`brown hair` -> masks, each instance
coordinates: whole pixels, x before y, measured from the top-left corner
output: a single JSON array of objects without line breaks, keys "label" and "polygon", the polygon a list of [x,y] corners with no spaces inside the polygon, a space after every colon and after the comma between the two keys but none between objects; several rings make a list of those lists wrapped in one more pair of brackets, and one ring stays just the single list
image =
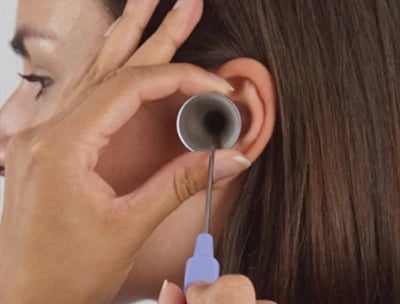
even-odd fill
[{"label": "brown hair", "polygon": [[[224,273],[241,273],[250,277],[255,284],[258,298],[272,299],[280,303],[332,303],[383,304],[400,303],[400,2],[396,0],[326,0],[304,1],[272,0],[205,0],[205,12],[199,26],[177,54],[175,61],[191,62],[206,68],[214,68],[233,58],[248,57],[256,59],[267,67],[275,80],[278,100],[278,119],[273,137],[265,150],[249,171],[218,250]],[[145,39],[152,33],[173,4],[171,0],[163,0],[146,32]],[[108,1],[113,14],[119,15],[126,1]]]}]

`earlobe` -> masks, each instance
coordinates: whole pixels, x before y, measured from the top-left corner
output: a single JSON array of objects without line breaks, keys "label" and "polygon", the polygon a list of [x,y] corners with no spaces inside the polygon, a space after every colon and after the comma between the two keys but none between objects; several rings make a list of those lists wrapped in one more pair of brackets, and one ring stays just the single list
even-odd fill
[{"label": "earlobe", "polygon": [[243,122],[243,130],[240,139],[235,148],[243,153],[249,160],[254,161],[264,150],[272,136],[275,125],[276,117],[276,98],[273,80],[267,68],[257,61],[252,59],[244,58],[237,58],[226,63],[213,72],[217,74],[230,82],[230,83],[236,90],[228,95],[233,100],[240,110]]}]

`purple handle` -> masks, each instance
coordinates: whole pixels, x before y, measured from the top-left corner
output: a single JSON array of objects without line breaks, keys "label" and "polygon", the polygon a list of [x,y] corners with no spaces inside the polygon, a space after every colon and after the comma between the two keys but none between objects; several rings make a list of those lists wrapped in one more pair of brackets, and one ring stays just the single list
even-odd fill
[{"label": "purple handle", "polygon": [[198,235],[196,242],[194,254],[186,263],[184,286],[185,293],[189,287],[194,283],[198,282],[202,282],[213,283],[219,278],[220,274],[220,266],[218,262],[214,257],[213,239],[211,235],[206,233]]}]

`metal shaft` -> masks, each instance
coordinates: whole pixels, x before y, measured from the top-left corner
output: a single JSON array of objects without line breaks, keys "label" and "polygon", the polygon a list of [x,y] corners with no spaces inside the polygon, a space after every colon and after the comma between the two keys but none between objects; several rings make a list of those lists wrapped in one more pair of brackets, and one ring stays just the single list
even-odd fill
[{"label": "metal shaft", "polygon": [[211,211],[212,207],[212,196],[214,180],[214,172],[215,158],[215,154],[216,148],[214,147],[211,151],[209,161],[208,183],[208,186],[206,196],[206,202],[205,217],[204,232],[209,234],[210,228]]}]

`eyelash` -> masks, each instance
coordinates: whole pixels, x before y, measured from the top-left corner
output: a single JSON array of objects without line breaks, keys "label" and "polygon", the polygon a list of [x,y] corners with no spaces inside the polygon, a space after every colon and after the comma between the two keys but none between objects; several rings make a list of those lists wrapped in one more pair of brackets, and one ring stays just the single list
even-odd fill
[{"label": "eyelash", "polygon": [[46,88],[47,88],[53,84],[53,79],[49,77],[41,76],[34,74],[25,75],[21,74],[18,74],[21,78],[29,82],[34,83],[39,83],[41,86],[41,88],[37,95],[36,94],[35,98],[37,101],[43,94]]}]

